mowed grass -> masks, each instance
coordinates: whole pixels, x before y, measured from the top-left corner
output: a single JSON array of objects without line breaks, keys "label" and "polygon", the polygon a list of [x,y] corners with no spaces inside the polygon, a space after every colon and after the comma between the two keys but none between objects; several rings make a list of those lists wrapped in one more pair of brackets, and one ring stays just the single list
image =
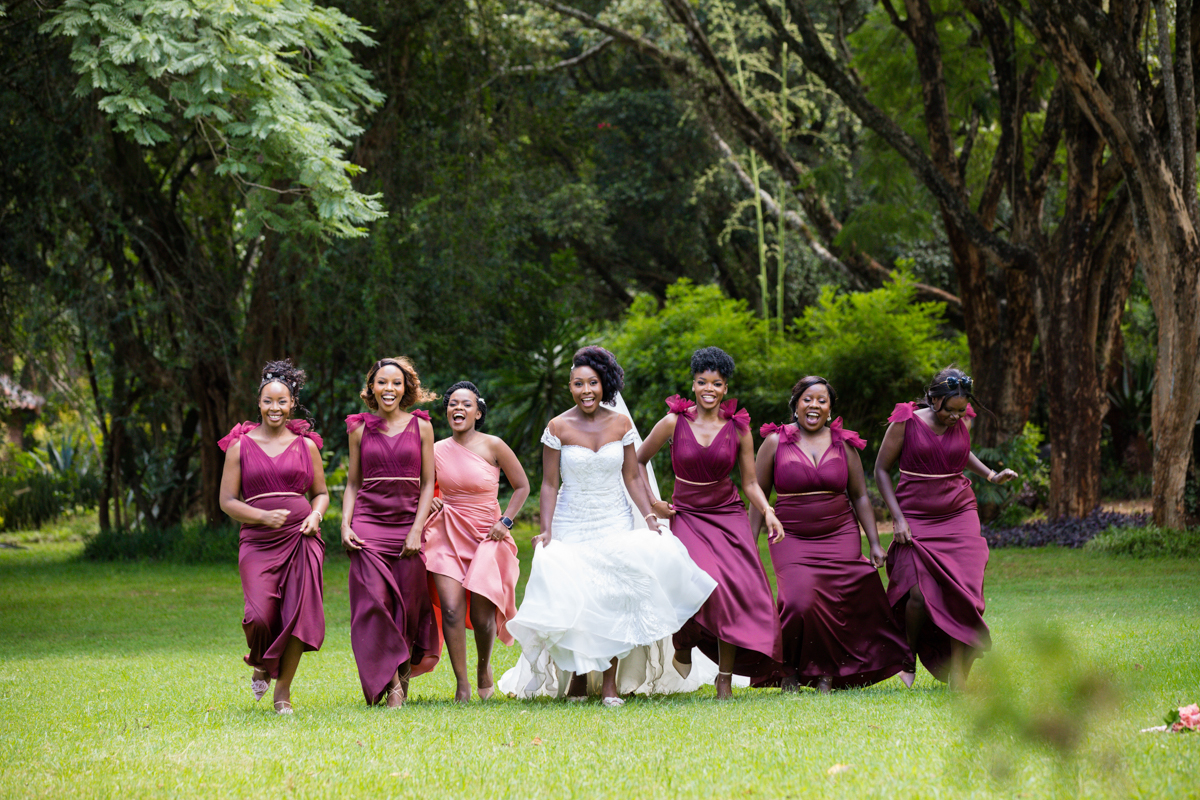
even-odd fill
[{"label": "mowed grass", "polygon": [[[452,704],[453,679],[447,659],[433,674],[413,680],[411,703],[398,712],[364,706],[349,642],[345,557],[330,553],[325,572],[327,639],[321,652],[304,656],[294,688],[296,715],[281,719],[250,696],[241,629],[242,602],[236,567],[84,563],[76,560],[79,544],[39,543],[22,550],[0,550],[0,796],[140,796],[601,797],[921,797],[1196,796],[1200,735],[1141,734],[1171,707],[1200,700],[1200,569],[1194,561],[1132,561],[1056,549],[993,552],[986,589],[996,650],[977,669],[1003,661],[1016,668],[1021,693],[1047,690],[1047,678],[1023,670],[1032,645],[1025,632],[1054,626],[1065,633],[1078,669],[1096,668],[1118,685],[1118,700],[1094,717],[1074,757],[1056,756],[1049,748],[1023,744],[1006,729],[977,730],[971,704],[948,693],[924,671],[911,691],[894,678],[873,688],[822,696],[742,689],[733,703],[716,704],[710,686],[691,696],[635,699],[619,709],[503,699],[461,707]],[[499,647],[496,674],[516,661],[518,649]],[[523,550],[523,576],[528,574],[529,551]]]}]

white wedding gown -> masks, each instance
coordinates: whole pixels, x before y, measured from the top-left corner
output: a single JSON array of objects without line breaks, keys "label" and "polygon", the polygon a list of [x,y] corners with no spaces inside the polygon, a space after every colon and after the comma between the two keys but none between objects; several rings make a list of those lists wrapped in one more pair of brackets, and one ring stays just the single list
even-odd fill
[{"label": "white wedding gown", "polygon": [[551,526],[551,543],[536,548],[523,602],[507,626],[524,650],[518,664],[500,677],[499,690],[516,697],[565,694],[570,673],[600,673],[609,667],[612,657],[623,659],[617,673],[620,694],[692,691],[712,679],[717,670],[710,660],[693,657],[694,667],[686,681],[672,666],[670,636],[694,615],[715,588],[715,581],[691,560],[685,547],[665,528],[657,534],[638,521],[624,487],[622,472],[625,446],[636,442],[636,430],[629,431],[622,440],[609,442],[596,451],[577,445],[565,445],[547,429],[541,442],[560,451],[561,485]]}]

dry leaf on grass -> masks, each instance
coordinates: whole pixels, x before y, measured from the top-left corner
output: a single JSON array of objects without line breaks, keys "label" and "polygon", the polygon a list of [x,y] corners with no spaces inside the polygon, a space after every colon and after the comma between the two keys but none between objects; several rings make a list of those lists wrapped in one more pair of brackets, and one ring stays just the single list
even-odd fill
[{"label": "dry leaf on grass", "polygon": [[852,765],[846,764],[836,763],[827,770],[827,774],[831,776],[844,772],[850,769]]}]

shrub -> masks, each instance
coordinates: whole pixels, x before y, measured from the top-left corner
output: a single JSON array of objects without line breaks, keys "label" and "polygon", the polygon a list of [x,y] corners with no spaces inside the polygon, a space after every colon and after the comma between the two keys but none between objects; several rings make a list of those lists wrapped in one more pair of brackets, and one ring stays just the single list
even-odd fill
[{"label": "shrub", "polygon": [[82,506],[90,508],[95,504],[99,485],[97,476],[85,468],[77,470],[69,459],[64,460],[63,448],[56,448],[51,444],[40,459],[37,453],[24,451],[11,445],[6,445],[7,449],[0,461],[0,529],[8,530],[37,528],[67,512]]},{"label": "shrub", "polygon": [[1138,527],[1113,526],[1102,532],[1086,544],[1087,551],[1137,558],[1158,557],[1193,558],[1200,548],[1200,527],[1180,530],[1163,528],[1151,524]]},{"label": "shrub", "polygon": [[1001,529],[983,526],[982,533],[991,548],[1014,547],[1038,547],[1054,545],[1072,548],[1082,547],[1105,530],[1114,526],[1133,528],[1146,526],[1150,520],[1149,515],[1108,512],[1097,509],[1091,514],[1081,518],[1065,517],[1028,523],[1016,527]]},{"label": "shrub", "polygon": [[995,527],[1010,527],[1023,521],[1018,505],[1027,509],[1037,508],[1046,502],[1049,492],[1048,466],[1037,454],[1044,437],[1039,427],[1027,422],[1021,434],[995,448],[973,447],[974,453],[987,465],[998,471],[1008,467],[1018,472],[1018,478],[1002,486],[989,483],[983,477],[967,473],[980,507],[993,506],[998,508]]}]

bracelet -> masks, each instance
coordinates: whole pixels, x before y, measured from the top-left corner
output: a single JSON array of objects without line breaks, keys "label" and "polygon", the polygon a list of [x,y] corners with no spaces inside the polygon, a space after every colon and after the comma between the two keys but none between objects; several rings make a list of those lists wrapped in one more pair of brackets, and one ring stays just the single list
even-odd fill
[{"label": "bracelet", "polygon": [[775,510],[773,507],[768,505],[761,512],[764,517],[769,513],[774,514]]},{"label": "bracelet", "polygon": [[990,483],[994,480],[993,479],[996,475],[997,474],[995,470],[990,470],[990,474],[987,476],[986,481]]},{"label": "bracelet", "polygon": [[311,512],[317,514],[318,518],[319,518],[319,522],[323,522],[323,513],[319,511],[314,508]]},{"label": "bracelet", "polygon": [[656,519],[657,519],[657,515],[656,515],[652,512],[644,515],[644,519],[647,519],[652,517]]}]

